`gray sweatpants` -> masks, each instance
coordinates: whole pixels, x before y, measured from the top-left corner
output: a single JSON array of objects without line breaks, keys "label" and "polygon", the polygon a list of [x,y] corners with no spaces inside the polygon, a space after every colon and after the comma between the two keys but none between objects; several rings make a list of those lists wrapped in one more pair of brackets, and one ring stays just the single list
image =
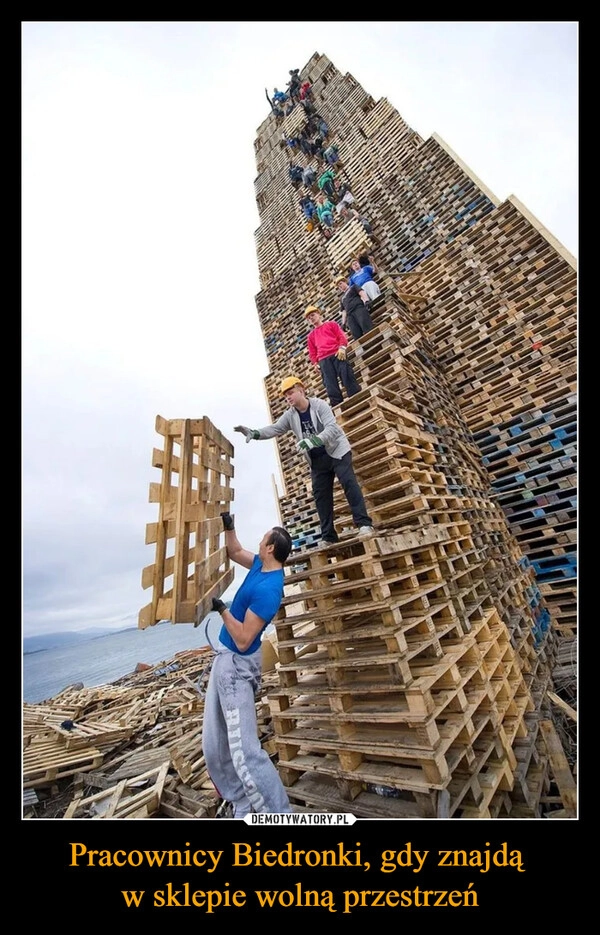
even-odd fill
[{"label": "gray sweatpants", "polygon": [[292,812],[289,800],[277,770],[259,742],[255,704],[255,695],[260,685],[261,673],[261,649],[247,657],[229,651],[217,652],[212,665],[205,701],[202,746],[207,768],[211,779],[223,799],[233,804],[235,818],[239,818],[251,812],[273,813]]}]

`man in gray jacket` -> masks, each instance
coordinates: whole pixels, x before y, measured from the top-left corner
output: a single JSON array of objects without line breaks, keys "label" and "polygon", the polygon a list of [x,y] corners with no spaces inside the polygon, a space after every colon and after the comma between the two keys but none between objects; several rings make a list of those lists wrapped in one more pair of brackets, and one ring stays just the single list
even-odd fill
[{"label": "man in gray jacket", "polygon": [[347,437],[336,421],[333,411],[327,403],[316,397],[307,397],[302,381],[297,376],[289,376],[282,381],[281,390],[290,408],[273,424],[256,430],[240,425],[234,427],[234,431],[244,434],[247,441],[269,439],[292,431],[297,439],[297,447],[305,456],[310,465],[313,493],[320,522],[323,546],[337,542],[338,536],[334,526],[333,505],[333,491],[334,477],[338,479],[343,489],[360,536],[372,535],[374,531],[371,520],[367,513],[364,498],[353,470],[351,448]]}]

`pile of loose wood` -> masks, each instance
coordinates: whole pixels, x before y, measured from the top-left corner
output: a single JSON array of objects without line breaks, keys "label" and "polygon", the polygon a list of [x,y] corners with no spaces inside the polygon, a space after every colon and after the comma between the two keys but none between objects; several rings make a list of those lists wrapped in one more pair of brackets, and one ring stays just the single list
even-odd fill
[{"label": "pile of loose wood", "polygon": [[[207,773],[202,752],[203,697],[197,686],[206,688],[214,651],[208,648],[181,651],[170,660],[125,676],[112,683],[92,688],[69,687],[43,704],[23,704],[23,818],[88,818],[92,819],[179,818],[215,818],[221,800]],[[260,737],[263,747],[273,754],[268,706],[260,699],[256,701]],[[276,673],[264,673],[261,695],[272,686]]]}]

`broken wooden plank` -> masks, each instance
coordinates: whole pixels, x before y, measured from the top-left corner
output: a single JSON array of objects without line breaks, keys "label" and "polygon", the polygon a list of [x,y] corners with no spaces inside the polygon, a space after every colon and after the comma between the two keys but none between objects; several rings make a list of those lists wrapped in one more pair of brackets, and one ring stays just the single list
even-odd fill
[{"label": "broken wooden plank", "polygon": [[540,722],[540,727],[546,746],[554,779],[559,789],[567,817],[572,818],[577,818],[577,786],[557,732],[552,721],[543,718]]}]

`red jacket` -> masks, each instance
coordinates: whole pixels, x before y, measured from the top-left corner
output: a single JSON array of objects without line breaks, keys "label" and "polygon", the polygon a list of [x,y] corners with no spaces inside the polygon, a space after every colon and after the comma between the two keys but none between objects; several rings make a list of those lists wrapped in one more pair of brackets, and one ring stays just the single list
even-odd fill
[{"label": "red jacket", "polygon": [[348,345],[348,339],[345,333],[337,322],[333,321],[326,321],[312,330],[308,336],[308,350],[310,359],[312,363],[318,363],[321,359],[335,354],[339,347]]}]

